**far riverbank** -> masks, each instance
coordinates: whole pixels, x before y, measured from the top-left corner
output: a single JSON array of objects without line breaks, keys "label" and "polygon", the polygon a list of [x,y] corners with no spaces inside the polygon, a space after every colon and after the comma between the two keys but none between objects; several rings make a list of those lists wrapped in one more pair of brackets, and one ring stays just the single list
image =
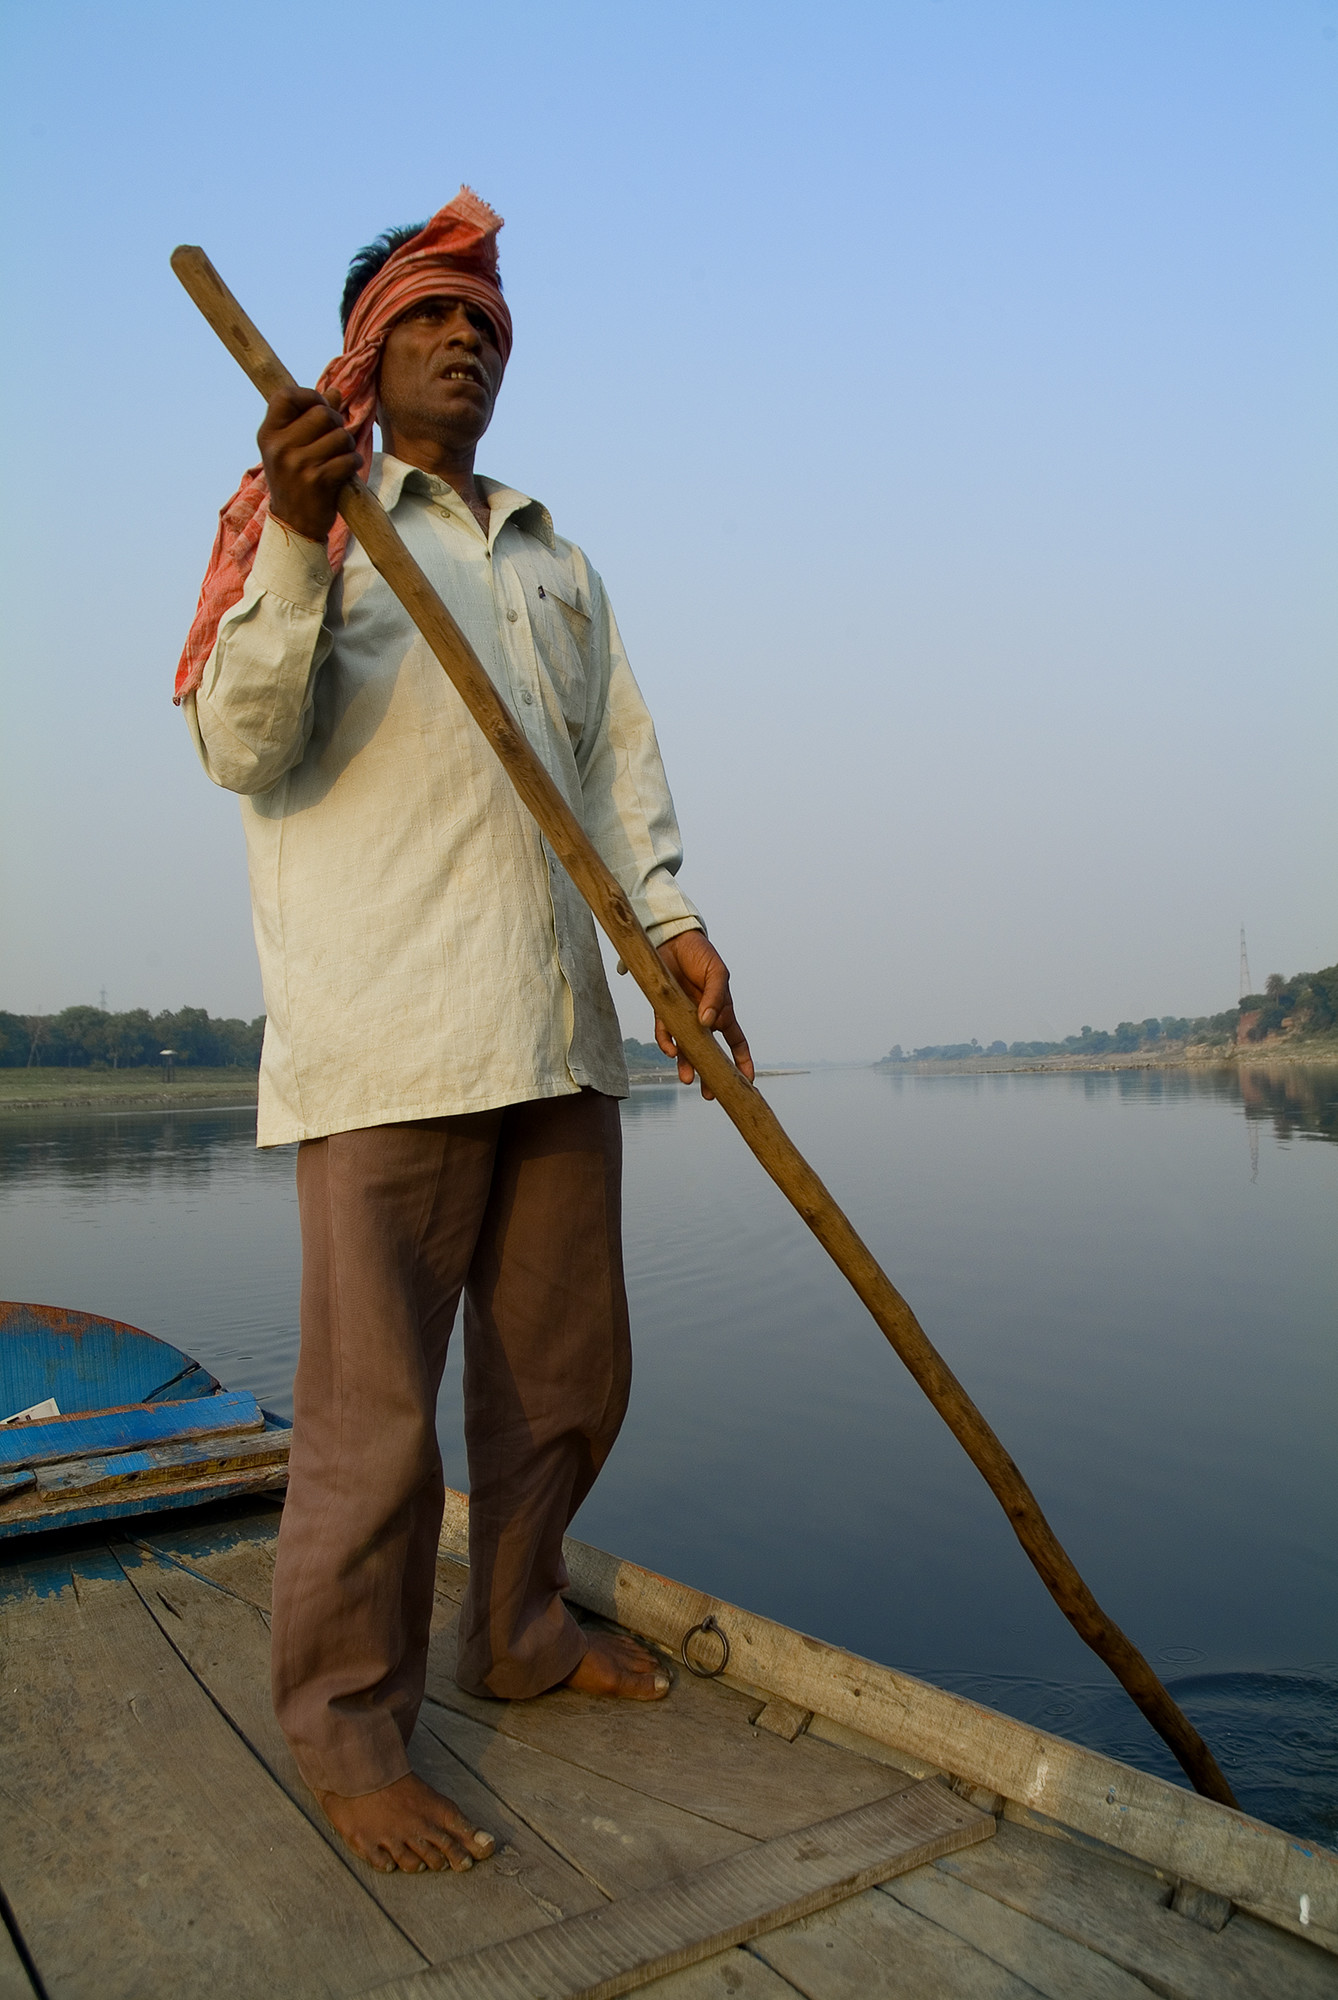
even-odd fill
[{"label": "far riverbank", "polygon": [[[118,1111],[247,1108],[257,1103],[258,1073],[237,1068],[178,1071],[175,1081],[167,1083],[158,1070],[97,1071],[84,1068],[35,1067],[31,1069],[0,1070],[0,1117],[47,1112],[93,1111],[106,1113]],[[628,1073],[632,1087],[677,1082],[675,1069],[667,1063],[662,1069],[635,1069]],[[759,1070],[760,1077],[803,1073],[792,1069]]]},{"label": "far riverbank", "polygon": [[1234,1070],[1282,1065],[1338,1065],[1338,1037],[1323,1037],[1264,1043],[1235,1048],[1181,1050],[1177,1053],[1142,1050],[1127,1055],[1018,1057],[1003,1056],[945,1060],[884,1060],[872,1066],[881,1074],[927,1076],[957,1074],[1011,1073],[1102,1072],[1132,1070],[1207,1069]]}]

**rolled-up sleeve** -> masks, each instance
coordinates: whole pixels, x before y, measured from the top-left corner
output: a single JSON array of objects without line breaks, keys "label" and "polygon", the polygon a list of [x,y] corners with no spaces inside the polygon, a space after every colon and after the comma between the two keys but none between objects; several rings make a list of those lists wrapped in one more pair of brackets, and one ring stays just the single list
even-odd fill
[{"label": "rolled-up sleeve", "polygon": [[651,717],[629,666],[609,600],[598,577],[589,571],[592,600],[592,674],[596,695],[591,722],[584,733],[577,759],[582,788],[583,816],[587,833],[631,901],[639,919],[656,945],[688,929],[704,928],[699,912],[674,881],[683,857],[682,840]]},{"label": "rolled-up sleeve", "polygon": [[325,548],[270,520],[266,521],[242,598],[224,617],[199,690],[183,704],[201,762],[213,783],[240,794],[265,792],[301,760],[312,731],[314,681],[331,641],[323,622],[332,577]]}]

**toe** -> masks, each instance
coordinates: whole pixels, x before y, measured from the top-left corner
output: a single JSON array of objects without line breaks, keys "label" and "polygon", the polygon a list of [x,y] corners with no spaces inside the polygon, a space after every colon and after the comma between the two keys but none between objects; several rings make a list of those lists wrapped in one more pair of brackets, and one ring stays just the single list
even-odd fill
[{"label": "toe", "polygon": [[382,1843],[384,1851],[389,1853],[395,1867],[402,1872],[415,1873],[424,1871],[425,1864],[419,1855],[406,1841],[396,1838],[388,1838]]},{"label": "toe", "polygon": [[474,1858],[487,1858],[494,1852],[495,1838],[485,1830],[473,1827],[466,1817],[450,1800],[441,1799],[440,1823],[446,1839],[458,1843],[462,1852]]}]

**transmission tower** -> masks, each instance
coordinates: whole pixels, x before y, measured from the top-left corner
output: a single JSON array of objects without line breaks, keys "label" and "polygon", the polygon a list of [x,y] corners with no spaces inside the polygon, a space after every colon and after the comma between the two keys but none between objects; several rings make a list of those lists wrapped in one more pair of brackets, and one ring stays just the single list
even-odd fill
[{"label": "transmission tower", "polygon": [[1245,929],[1242,922],[1240,933],[1240,999],[1244,1000],[1253,991],[1247,950]]}]

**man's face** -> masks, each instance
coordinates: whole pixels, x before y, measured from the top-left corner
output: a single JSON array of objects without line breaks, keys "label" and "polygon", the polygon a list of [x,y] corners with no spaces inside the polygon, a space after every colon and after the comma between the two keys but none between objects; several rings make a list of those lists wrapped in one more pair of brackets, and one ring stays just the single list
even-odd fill
[{"label": "man's face", "polygon": [[398,438],[430,437],[457,447],[473,447],[489,426],[504,369],[491,321],[479,306],[445,296],[421,301],[402,316],[391,329],[384,346],[379,377],[379,401],[383,431]]}]

